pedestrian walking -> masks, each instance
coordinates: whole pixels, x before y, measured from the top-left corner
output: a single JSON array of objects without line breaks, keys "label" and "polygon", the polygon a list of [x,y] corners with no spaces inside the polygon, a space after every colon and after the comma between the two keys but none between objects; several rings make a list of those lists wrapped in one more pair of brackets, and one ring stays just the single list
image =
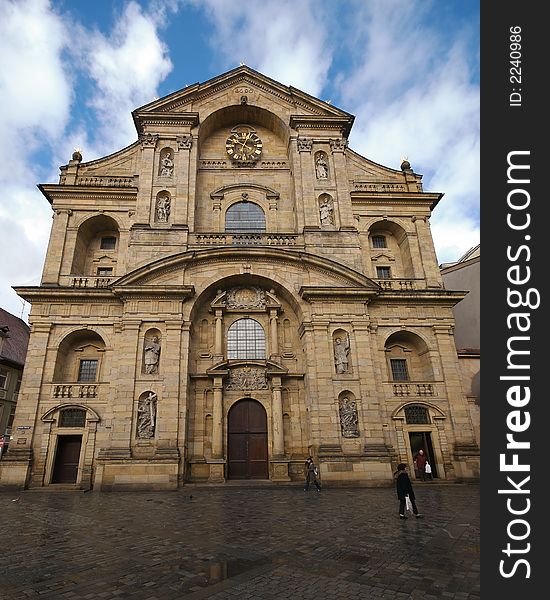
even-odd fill
[{"label": "pedestrian walking", "polygon": [[408,497],[412,505],[412,511],[416,518],[421,518],[422,516],[418,511],[415,500],[415,496],[410,478],[407,472],[407,465],[404,463],[400,463],[397,468],[397,470],[394,474],[396,482],[397,495],[400,502],[399,509],[399,519],[408,519],[405,513],[406,508],[406,497]]},{"label": "pedestrian walking", "polygon": [[310,486],[311,482],[313,482],[318,492],[322,491],[320,483],[318,479],[319,475],[319,469],[315,464],[312,457],[308,456],[305,463],[305,484],[304,491],[308,491]]},{"label": "pedestrian walking", "polygon": [[425,467],[427,462],[427,458],[422,448],[413,458],[416,473],[416,477],[425,480]]}]

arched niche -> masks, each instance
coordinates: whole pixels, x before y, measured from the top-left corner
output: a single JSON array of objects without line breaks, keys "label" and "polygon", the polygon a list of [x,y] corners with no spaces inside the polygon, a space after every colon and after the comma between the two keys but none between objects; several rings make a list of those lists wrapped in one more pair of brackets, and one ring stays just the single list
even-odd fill
[{"label": "arched niche", "polygon": [[158,375],[160,372],[161,359],[162,343],[162,334],[158,328],[150,328],[144,333],[142,348],[142,362],[141,373],[149,375]]},{"label": "arched niche", "polygon": [[77,232],[71,270],[71,274],[76,275],[99,276],[108,276],[108,270],[111,269],[111,274],[116,276],[116,265],[120,238],[118,222],[112,217],[105,215],[98,215],[87,219],[80,224]]},{"label": "arched niche", "polygon": [[414,271],[410,246],[406,230],[401,225],[389,220],[381,220],[375,222],[370,226],[368,231],[369,239],[369,250],[371,258],[373,276],[377,278],[377,267],[389,267],[392,278],[414,278]]},{"label": "arched niche", "polygon": [[434,371],[430,357],[429,348],[425,340],[417,334],[413,332],[404,330],[400,330],[391,334],[386,340],[384,346],[386,357],[388,373],[388,380],[400,383],[430,381],[434,381]]},{"label": "arched niche", "polygon": [[69,382],[87,384],[99,382],[105,369],[104,361],[106,344],[103,339],[97,332],[87,329],[81,329],[68,334],[60,343],[57,350],[53,378],[53,382],[65,383]]}]

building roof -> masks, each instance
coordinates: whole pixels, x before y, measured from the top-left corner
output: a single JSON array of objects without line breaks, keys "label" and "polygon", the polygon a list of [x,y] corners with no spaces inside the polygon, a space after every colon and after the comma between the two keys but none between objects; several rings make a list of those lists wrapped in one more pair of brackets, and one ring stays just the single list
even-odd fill
[{"label": "building roof", "polygon": [[480,257],[480,244],[477,245],[471,248],[460,258],[456,262],[451,262],[443,263],[439,265],[440,269],[444,269],[458,265],[474,259]]},{"label": "building roof", "polygon": [[29,338],[30,332],[30,328],[24,321],[3,309],[0,307],[0,362],[10,362],[22,367],[24,366]]}]

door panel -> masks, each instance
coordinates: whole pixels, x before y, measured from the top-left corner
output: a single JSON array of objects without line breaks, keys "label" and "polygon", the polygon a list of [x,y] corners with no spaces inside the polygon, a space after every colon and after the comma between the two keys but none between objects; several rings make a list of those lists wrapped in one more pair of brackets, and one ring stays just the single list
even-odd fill
[{"label": "door panel", "polygon": [[258,401],[245,399],[238,402],[231,408],[228,417],[228,479],[268,479],[267,429],[267,417],[263,407]]},{"label": "door panel", "polygon": [[76,483],[77,479],[78,469],[82,439],[82,435],[66,435],[57,437],[57,447],[52,478],[52,483]]}]

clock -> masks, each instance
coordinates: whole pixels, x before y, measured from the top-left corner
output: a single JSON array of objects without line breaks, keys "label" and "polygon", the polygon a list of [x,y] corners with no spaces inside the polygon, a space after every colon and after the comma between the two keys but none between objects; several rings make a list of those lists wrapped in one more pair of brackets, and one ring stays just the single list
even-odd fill
[{"label": "clock", "polygon": [[226,141],[226,150],[228,155],[232,160],[240,162],[253,162],[259,159],[261,154],[263,145],[261,140],[257,134],[252,132],[233,132]]}]

